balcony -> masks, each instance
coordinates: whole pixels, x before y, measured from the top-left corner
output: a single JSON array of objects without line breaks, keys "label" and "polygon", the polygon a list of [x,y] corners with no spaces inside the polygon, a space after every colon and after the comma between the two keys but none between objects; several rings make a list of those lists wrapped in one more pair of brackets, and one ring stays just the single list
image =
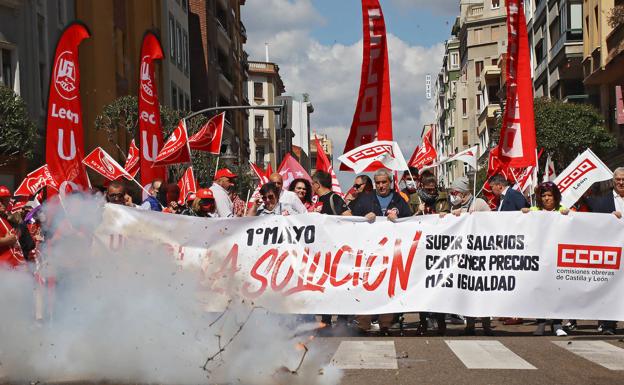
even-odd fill
[{"label": "balcony", "polygon": [[487,85],[495,84],[499,84],[501,75],[501,70],[498,66],[492,65],[488,65],[483,68],[481,75],[481,83]]},{"label": "balcony", "polygon": [[608,53],[607,58],[607,63],[611,62],[614,59],[624,51],[624,24],[620,24],[610,32],[606,39]]},{"label": "balcony", "polygon": [[218,18],[215,18],[216,23],[217,27],[217,44],[220,49],[225,53],[229,53],[230,48],[231,44],[231,40],[227,31],[227,30]]},{"label": "balcony", "polygon": [[478,132],[479,136],[485,129],[494,128],[497,122],[497,117],[501,110],[500,105],[498,104],[488,104],[481,113],[478,118]]},{"label": "balcony", "polygon": [[222,71],[219,72],[218,81],[218,85],[219,93],[223,96],[227,98],[230,98],[233,92],[233,85],[229,78],[228,79],[228,74]]},{"label": "balcony", "polygon": [[481,3],[481,5],[472,5],[468,11],[469,16],[472,17],[478,17],[483,15],[484,7]]},{"label": "balcony", "polygon": [[[565,54],[577,54],[574,56],[582,55],[583,48],[582,33],[582,29],[572,29],[564,32],[550,50],[550,56],[551,64],[556,61],[558,55],[563,52],[565,58]],[[574,52],[568,52],[571,50],[567,47],[576,47],[576,49],[572,50]]]},{"label": "balcony", "polygon": [[538,4],[537,4],[533,17],[534,22],[534,26],[538,24],[538,20],[543,16],[545,16],[545,11],[547,3],[547,0],[543,0]]},{"label": "balcony", "polygon": [[267,128],[259,127],[255,127],[253,133],[254,131],[254,138],[255,142],[259,143],[263,143],[269,141],[270,139],[270,134],[268,129]]},{"label": "balcony", "polygon": [[534,79],[538,79],[544,72],[547,67],[548,61],[546,58],[543,58],[539,65],[535,68],[534,77]]},{"label": "balcony", "polygon": [[240,33],[242,38],[242,42],[245,43],[247,42],[247,34],[246,29],[241,20],[240,23]]}]

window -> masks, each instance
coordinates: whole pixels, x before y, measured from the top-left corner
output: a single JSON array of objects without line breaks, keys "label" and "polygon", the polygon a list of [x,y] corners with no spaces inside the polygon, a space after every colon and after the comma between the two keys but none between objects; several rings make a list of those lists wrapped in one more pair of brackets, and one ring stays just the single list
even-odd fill
[{"label": "window", "polygon": [[467,117],[467,100],[466,98],[462,98],[462,117]]},{"label": "window", "polygon": [[176,57],[176,61],[179,67],[182,63],[182,54],[181,50],[182,44],[182,40],[181,25],[178,23],[176,23],[176,38],[175,43]]},{"label": "window", "polygon": [[473,43],[476,44],[478,44],[482,42],[482,32],[483,32],[482,28],[478,28],[474,30],[474,39]]},{"label": "window", "polygon": [[463,130],[462,133],[462,142],[463,146],[468,146],[468,130]]},{"label": "window", "polygon": [[189,63],[188,36],[186,31],[184,31],[182,36],[183,40],[182,42],[183,52],[182,63],[183,61],[183,69],[184,73],[188,74],[189,70]]},{"label": "window", "polygon": [[176,55],[175,47],[175,43],[176,39],[175,34],[175,22],[173,17],[170,13],[169,16],[169,39],[170,57],[173,61],[175,58],[175,53]]},{"label": "window", "polygon": [[185,103],[185,97],[183,92],[180,88],[180,90],[178,90],[178,108],[176,109],[182,110],[184,109]]},{"label": "window", "polygon": [[476,97],[477,114],[481,111],[481,107],[482,103],[481,104],[482,94],[477,94]]},{"label": "window", "polygon": [[451,93],[451,96],[454,96],[456,92],[456,88],[457,82],[455,81],[451,81],[451,85],[450,89]]},{"label": "window", "polygon": [[172,107],[174,110],[177,109],[178,94],[176,86],[172,83],[171,90],[171,103]]},{"label": "window", "polygon": [[187,10],[187,0],[182,0],[181,2],[181,6],[186,14]]},{"label": "window", "polygon": [[500,0],[491,0],[491,7],[492,9],[496,9],[500,8]]},{"label": "window", "polygon": [[491,29],[491,41],[493,42],[497,42],[499,39],[499,35],[500,27],[498,26],[492,26]]},{"label": "window", "polygon": [[66,16],[65,3],[63,0],[59,0],[57,4],[58,5],[57,10],[58,23],[60,26],[64,26],[66,22]]},{"label": "window", "polygon": [[256,115],[254,119],[254,127],[256,131],[261,131],[263,128],[263,123],[264,119],[262,115]]},{"label": "window", "polygon": [[13,75],[12,58],[11,51],[7,49],[1,49],[0,64],[1,68],[0,79],[0,83],[11,89],[14,89],[13,80]]},{"label": "window", "polygon": [[582,29],[582,4],[578,3],[572,3],[574,4],[570,4],[570,29]]},{"label": "window", "polygon": [[257,99],[262,99],[263,97],[263,83],[259,82],[254,82],[254,98]]},{"label": "window", "polygon": [[475,77],[478,78],[479,78],[483,69],[483,61],[475,61]]},{"label": "window", "polygon": [[190,97],[187,93],[185,96],[185,111],[191,111],[190,101]]},{"label": "window", "polygon": [[457,52],[452,52],[451,55],[451,69],[458,69],[459,67],[459,53]]}]

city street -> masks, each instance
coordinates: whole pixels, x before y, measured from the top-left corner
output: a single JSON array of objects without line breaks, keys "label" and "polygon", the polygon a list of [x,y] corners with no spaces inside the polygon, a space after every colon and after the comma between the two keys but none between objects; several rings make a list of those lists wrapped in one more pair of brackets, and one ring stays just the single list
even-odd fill
[{"label": "city street", "polygon": [[504,326],[495,320],[495,337],[480,337],[478,327],[476,337],[461,337],[462,326],[450,325],[448,336],[440,337],[431,335],[422,337],[339,337],[321,338],[319,342],[328,348],[328,358],[336,367],[345,368],[341,383],[346,385],[355,384],[523,384],[531,383],[548,384],[613,384],[624,383],[624,339],[620,336],[604,336],[596,333],[595,322],[580,322],[580,329],[563,338],[552,336],[534,337],[532,333],[535,327],[527,322],[520,326]]}]

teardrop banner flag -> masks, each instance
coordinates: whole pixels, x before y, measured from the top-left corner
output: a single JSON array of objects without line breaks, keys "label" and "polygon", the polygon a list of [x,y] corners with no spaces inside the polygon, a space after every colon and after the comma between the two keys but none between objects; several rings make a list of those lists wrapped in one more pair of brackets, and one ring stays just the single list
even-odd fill
[{"label": "teardrop banner flag", "polygon": [[[350,131],[343,153],[345,154],[356,148],[374,141],[393,141],[392,125],[390,83],[389,66],[385,23],[382,10],[378,0],[362,0],[363,24],[363,55],[360,86],[358,99]],[[347,164],[341,163],[340,171],[351,171]]]},{"label": "teardrop banner flag", "polygon": [[[56,48],[53,67],[50,81],[46,130],[46,160],[49,171],[61,193],[88,188],[89,182],[86,170],[82,163],[84,145],[80,90],[80,81],[78,55],[78,47],[81,41],[91,36],[85,26],[79,23],[74,23],[67,27],[61,36]],[[53,190],[49,190],[49,196],[57,193]]]},{"label": "teardrop banner flag", "polygon": [[160,116],[158,93],[157,87],[155,81],[154,60],[163,59],[163,52],[160,43],[155,35],[151,32],[147,32],[144,37],[141,52],[138,107],[139,120],[140,150],[140,158],[141,184],[145,186],[158,178],[166,181],[166,171],[165,167],[154,166],[154,161],[161,150],[163,146],[163,139]]}]

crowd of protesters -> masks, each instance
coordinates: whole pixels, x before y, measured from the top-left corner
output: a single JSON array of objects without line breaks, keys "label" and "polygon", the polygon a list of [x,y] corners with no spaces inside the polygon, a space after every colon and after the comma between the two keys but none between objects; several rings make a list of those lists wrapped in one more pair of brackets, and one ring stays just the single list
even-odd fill
[{"label": "crowd of protesters", "polygon": [[[210,188],[201,188],[178,201],[178,191],[155,179],[146,190],[146,197],[140,202],[134,202],[123,182],[115,181],[108,184],[104,196],[108,203],[130,206],[138,209],[209,218],[229,218],[245,216],[292,215],[314,212],[327,215],[360,216],[372,223],[380,216],[392,221],[415,215],[460,215],[477,211],[520,211],[528,215],[535,211],[556,211],[566,216],[571,210],[609,214],[621,219],[624,212],[624,166],[615,170],[612,181],[613,187],[606,195],[588,193],[572,208],[561,206],[561,193],[554,182],[544,182],[535,188],[535,205],[531,206],[523,194],[512,187],[503,175],[494,175],[489,181],[493,195],[497,198],[497,204],[492,207],[482,199],[474,196],[467,177],[456,178],[448,188],[441,187],[434,174],[426,171],[419,174],[416,168],[404,173],[399,183],[394,184],[392,172],[382,168],[376,171],[372,179],[364,174],[355,177],[353,185],[345,195],[332,192],[332,175],[318,170],[310,179],[294,179],[285,190],[282,176],[275,172],[258,190],[259,199],[247,205],[234,191],[238,176],[226,168],[217,171]],[[45,239],[43,224],[46,220],[43,210],[28,203],[12,211],[12,193],[4,186],[0,186],[0,265],[16,267],[30,261],[36,263],[40,245]],[[390,328],[403,320],[403,314],[378,314],[380,315],[337,316],[336,328],[353,328],[361,333],[367,333],[375,324],[382,334],[387,334]],[[417,333],[424,334],[434,326],[438,335],[445,335],[447,320],[458,320],[465,325],[465,335],[475,335],[476,318],[447,314],[422,312]],[[556,336],[564,336],[577,325],[574,319],[563,325],[563,320],[537,319],[534,335],[544,335],[548,323]],[[599,331],[610,336],[616,332],[617,321],[605,320],[599,322]],[[492,335],[490,318],[484,317],[481,322],[484,335]],[[320,320],[332,329],[332,315],[322,315]],[[522,319],[509,318],[502,321],[507,325],[524,323]]]}]

